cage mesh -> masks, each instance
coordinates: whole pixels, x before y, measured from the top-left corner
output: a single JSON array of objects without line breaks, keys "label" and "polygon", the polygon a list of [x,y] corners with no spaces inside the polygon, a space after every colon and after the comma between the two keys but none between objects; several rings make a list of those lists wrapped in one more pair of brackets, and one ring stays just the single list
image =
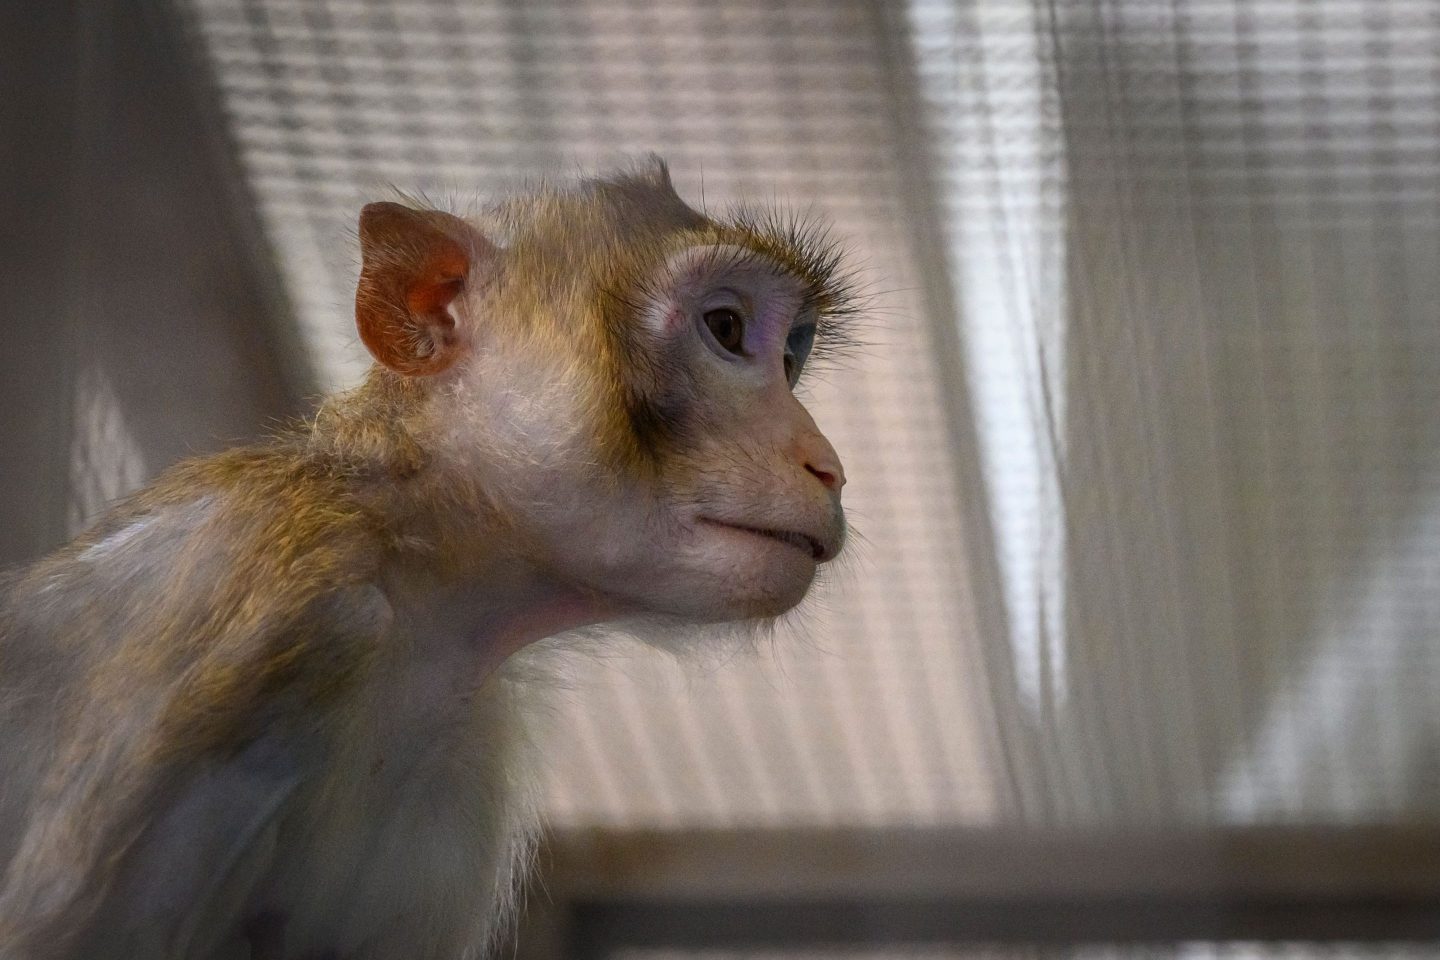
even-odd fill
[{"label": "cage mesh", "polygon": [[1435,319],[1440,252],[1440,16],[1422,0],[1126,0],[1017,3],[637,0],[512,3],[447,0],[192,0],[189,10],[317,362],[335,384],[351,381],[364,361],[349,324],[354,211],[392,184],[464,203],[535,173],[572,170],[651,149],[668,157],[683,195],[714,206],[742,197],[815,207],[849,238],[878,290],[870,352],[810,387],[808,399],[847,460],[849,505],[865,541],[815,611],[807,643],[780,637],[776,653],[687,680],[643,656],[599,669],[572,697],[553,743],[552,815],[569,824],[715,824],[1380,820],[1431,818],[1440,790],[1435,723],[1440,714],[1440,326]]},{"label": "cage mesh", "polygon": [[1435,709],[1440,697],[1440,554],[1433,546],[1440,519],[1440,329],[1434,318],[1437,242],[1440,23],[1432,4],[1413,2],[1123,2],[982,4],[913,2],[909,18],[935,149],[984,471],[1010,630],[982,637],[1008,675],[991,685],[1022,776],[1022,806],[1035,818],[1090,821],[1377,820],[1433,817],[1437,792]]},{"label": "cage mesh", "polygon": [[483,3],[200,1],[193,19],[218,76],[226,111],[318,361],[335,383],[353,379],[364,357],[354,338],[348,302],[356,272],[353,220],[360,204],[395,185],[461,205],[540,173],[565,175],[652,150],[667,158],[682,196],[716,209],[738,199],[773,203],[828,219],[849,242],[875,293],[875,318],[859,335],[876,345],[863,361],[821,374],[804,397],[847,460],[847,499],[860,537],[853,559],[817,601],[801,639],[784,632],[757,661],[731,662],[697,678],[643,654],[597,667],[570,697],[552,742],[551,817],[561,823],[644,824],[972,821],[988,816],[993,794],[980,751],[973,681],[981,676],[965,637],[956,504],[959,494],[943,416],[943,390],[917,298],[887,91],[892,83],[873,11],[860,3]]}]

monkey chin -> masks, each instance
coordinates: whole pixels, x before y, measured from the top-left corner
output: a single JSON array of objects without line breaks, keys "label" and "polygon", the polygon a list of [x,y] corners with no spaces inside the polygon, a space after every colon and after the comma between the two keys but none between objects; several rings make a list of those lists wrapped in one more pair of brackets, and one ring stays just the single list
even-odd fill
[{"label": "monkey chin", "polygon": [[[735,642],[743,646],[757,636],[764,635],[773,623],[796,609],[806,598],[814,575],[802,578],[792,577],[783,581],[708,577],[703,581],[691,580],[691,588],[665,602],[651,602],[636,616],[624,618],[616,624],[622,631],[650,645],[678,654],[705,656],[706,651],[716,652],[715,642],[722,641],[718,652],[724,654],[733,651]],[[738,632],[720,629],[724,627],[738,628]]]},{"label": "monkey chin", "polygon": [[710,581],[707,587],[695,592],[694,599],[706,611],[690,610],[690,615],[717,622],[776,618],[792,610],[805,598],[816,578],[819,562],[808,545],[760,531],[716,523],[704,523],[706,535],[701,559]]}]

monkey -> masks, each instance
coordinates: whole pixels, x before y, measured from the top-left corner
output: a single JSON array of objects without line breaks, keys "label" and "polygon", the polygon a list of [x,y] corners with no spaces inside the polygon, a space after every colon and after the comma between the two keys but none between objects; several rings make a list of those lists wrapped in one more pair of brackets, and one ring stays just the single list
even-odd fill
[{"label": "monkey", "polygon": [[664,638],[723,624],[763,625],[795,608],[846,541],[841,460],[793,391],[808,363],[845,343],[845,321],[856,312],[853,276],[829,233],[808,221],[750,208],[712,216],[681,199],[662,160],[584,179],[539,183],[463,216],[411,198],[370,203],[360,211],[355,326],[374,363],[363,382],[267,442],[177,464],[65,547],[0,581],[0,960],[377,960],[475,957],[491,946],[528,862],[537,820],[527,722],[534,694],[525,659],[548,644],[601,627]]}]

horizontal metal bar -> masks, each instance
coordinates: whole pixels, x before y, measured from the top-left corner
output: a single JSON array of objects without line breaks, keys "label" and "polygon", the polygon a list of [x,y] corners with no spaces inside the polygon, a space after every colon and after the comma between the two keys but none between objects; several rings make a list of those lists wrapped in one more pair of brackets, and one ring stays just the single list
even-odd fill
[{"label": "horizontal metal bar", "polygon": [[1440,827],[1292,828],[1259,827],[1087,834],[1005,830],[799,830],[565,833],[550,838],[541,856],[542,882],[553,904],[551,916],[568,926],[571,956],[598,957],[620,947],[792,948],[845,944],[1004,942],[1012,943],[1165,942],[1188,940],[1440,941]]},{"label": "horizontal metal bar", "polygon": [[1184,899],[1105,900],[1080,897],[1072,900],[1042,899],[990,903],[952,900],[794,901],[578,903],[572,913],[569,956],[601,958],[621,947],[743,950],[970,943],[1044,944],[1109,943],[1151,944],[1190,941],[1440,941],[1440,909],[1431,901],[1336,902],[1325,900],[1255,903],[1200,902]]},{"label": "horizontal metal bar", "polygon": [[1093,833],[975,829],[803,829],[716,831],[569,832],[551,836],[541,856],[542,869],[573,898],[734,900],[756,897],[867,899],[876,895],[995,900],[1077,896],[1132,900],[1163,896],[1210,900],[1284,900],[1320,896],[1362,900],[1440,898],[1440,827],[1231,828]]}]

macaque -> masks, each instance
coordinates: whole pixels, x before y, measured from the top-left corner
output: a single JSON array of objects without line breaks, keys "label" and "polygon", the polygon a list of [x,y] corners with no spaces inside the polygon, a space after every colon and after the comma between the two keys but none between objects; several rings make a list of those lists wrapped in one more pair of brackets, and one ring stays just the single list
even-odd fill
[{"label": "macaque", "polygon": [[494,937],[527,859],[534,825],[527,718],[534,704],[522,662],[558,633],[587,642],[596,624],[703,642],[695,624],[763,623],[794,608],[845,540],[840,459],[792,392],[812,352],[839,343],[853,302],[834,246],[817,230],[764,212],[712,217],[685,204],[659,159],[607,177],[536,189],[464,218],[411,202],[372,202],[359,215],[358,335],[376,362],[362,386],[325,402],[312,419],[268,443],[178,465],[59,552],[0,581],[0,957],[4,960],[433,960],[478,956]]}]

